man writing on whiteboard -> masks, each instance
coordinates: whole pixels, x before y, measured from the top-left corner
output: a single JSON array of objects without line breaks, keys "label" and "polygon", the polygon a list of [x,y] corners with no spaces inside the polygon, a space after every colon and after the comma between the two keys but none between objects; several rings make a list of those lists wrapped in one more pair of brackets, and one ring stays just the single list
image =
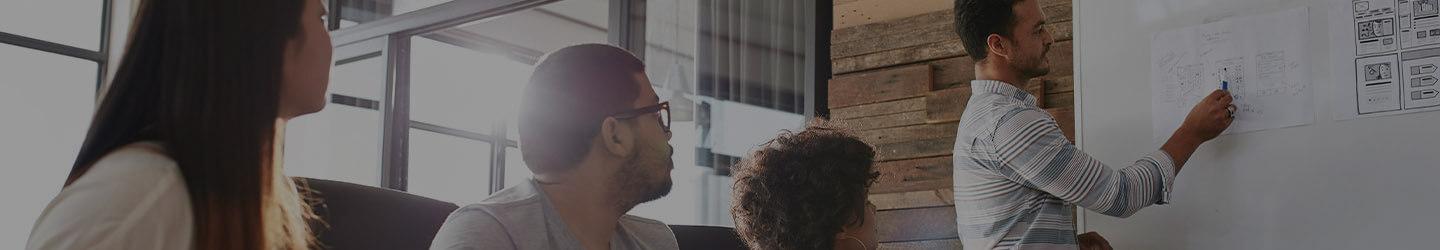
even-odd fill
[{"label": "man writing on whiteboard", "polygon": [[1202,100],[1163,146],[1124,168],[1111,168],[1077,149],[1063,134],[1052,117],[1036,105],[1037,99],[1016,86],[1048,73],[1050,66],[1046,56],[1053,41],[1036,0],[955,0],[955,26],[965,48],[975,62],[976,80],[971,83],[972,95],[959,123],[953,163],[957,227],[964,249],[1043,249],[1110,248],[1104,239],[1094,232],[1076,236],[1073,204],[1109,216],[1127,217],[1147,206],[1166,203],[1175,177],[1188,158],[1201,144],[1218,136],[1233,120],[1230,94],[1219,89]]}]

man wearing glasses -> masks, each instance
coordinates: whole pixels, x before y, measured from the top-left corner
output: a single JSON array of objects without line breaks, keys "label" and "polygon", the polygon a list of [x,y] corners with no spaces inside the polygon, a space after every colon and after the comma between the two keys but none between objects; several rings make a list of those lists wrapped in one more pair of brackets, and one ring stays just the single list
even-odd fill
[{"label": "man wearing glasses", "polygon": [[625,214],[636,205],[663,197],[669,193],[672,184],[670,173],[672,169],[668,103],[659,100],[644,72],[644,62],[622,49],[607,45],[587,44],[563,48],[549,54],[538,63],[522,98],[519,126],[520,149],[526,164],[534,174],[534,179],[497,192],[482,202],[460,208],[449,216],[432,243],[431,249],[679,249],[672,231],[662,222]]}]

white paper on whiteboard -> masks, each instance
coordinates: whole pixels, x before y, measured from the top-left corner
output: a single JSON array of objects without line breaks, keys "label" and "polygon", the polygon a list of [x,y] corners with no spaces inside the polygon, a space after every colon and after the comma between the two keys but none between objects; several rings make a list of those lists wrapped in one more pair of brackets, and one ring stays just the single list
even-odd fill
[{"label": "white paper on whiteboard", "polygon": [[1325,97],[1324,102],[1332,105],[1337,120],[1394,115],[1440,110],[1440,0],[1338,0],[1330,15],[1332,44],[1331,52],[1338,57],[1331,66],[1336,85],[1333,94]]},{"label": "white paper on whiteboard", "polygon": [[1236,119],[1225,133],[1229,134],[1304,125],[1314,123],[1313,97],[1305,51],[1308,25],[1308,8],[1298,8],[1261,15],[1226,18],[1216,22],[1163,31],[1152,36],[1150,80],[1152,85],[1152,120],[1155,142],[1165,140],[1177,129],[1194,106],[1204,97],[1222,87],[1222,82],[1227,82],[1237,108]]}]

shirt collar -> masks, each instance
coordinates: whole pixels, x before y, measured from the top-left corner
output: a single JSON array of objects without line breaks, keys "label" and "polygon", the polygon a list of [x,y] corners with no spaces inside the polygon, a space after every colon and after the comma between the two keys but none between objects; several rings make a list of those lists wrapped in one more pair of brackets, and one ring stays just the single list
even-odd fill
[{"label": "shirt collar", "polygon": [[972,93],[976,96],[983,94],[996,94],[1017,99],[1031,105],[1036,105],[1036,97],[1023,90],[1018,88],[1011,84],[994,80],[973,80],[971,83]]}]

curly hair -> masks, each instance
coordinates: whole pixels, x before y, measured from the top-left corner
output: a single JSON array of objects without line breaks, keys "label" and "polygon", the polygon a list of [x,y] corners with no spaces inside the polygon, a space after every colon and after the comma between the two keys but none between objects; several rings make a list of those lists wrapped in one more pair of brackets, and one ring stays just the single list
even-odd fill
[{"label": "curly hair", "polygon": [[834,237],[847,225],[863,224],[868,189],[878,176],[873,167],[875,153],[872,147],[851,134],[832,127],[822,120],[818,120],[799,133],[786,131],[754,152],[736,167],[731,211],[735,221],[737,232],[751,249],[832,249]]}]

